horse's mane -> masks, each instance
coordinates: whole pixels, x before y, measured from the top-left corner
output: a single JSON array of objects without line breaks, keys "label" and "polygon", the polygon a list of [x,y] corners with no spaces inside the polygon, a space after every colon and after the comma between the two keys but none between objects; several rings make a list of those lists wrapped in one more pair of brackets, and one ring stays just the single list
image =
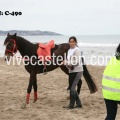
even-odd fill
[{"label": "horse's mane", "polygon": [[16,39],[17,37],[16,41],[19,47],[23,49],[20,51],[25,52],[23,53],[30,56],[35,55],[36,55],[37,47],[38,49],[38,44],[34,44],[27,40],[21,37],[17,36]]},{"label": "horse's mane", "polygon": [[26,45],[34,47],[33,46],[34,44],[22,37],[18,36],[16,36],[16,43],[22,46]]}]

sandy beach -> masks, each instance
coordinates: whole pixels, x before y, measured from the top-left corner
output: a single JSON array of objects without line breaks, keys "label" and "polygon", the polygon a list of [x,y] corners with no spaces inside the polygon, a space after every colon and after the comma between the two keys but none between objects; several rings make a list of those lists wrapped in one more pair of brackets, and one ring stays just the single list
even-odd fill
[{"label": "sandy beach", "polygon": [[[105,67],[95,66],[88,66],[88,68],[91,74],[94,78],[95,79],[98,86],[98,90],[99,91],[94,94],[90,94],[88,87],[83,77],[82,80],[83,82],[80,96],[82,102],[83,108],[80,109],[68,110],[62,107],[70,102],[65,98],[70,94],[66,91],[66,89],[68,85],[68,76],[59,69],[59,68],[51,72],[50,72],[46,75],[40,74],[37,76],[38,82],[38,101],[35,103],[33,103],[33,91],[32,91],[30,100],[30,104],[28,105],[26,109],[21,109],[21,105],[25,102],[27,87],[28,85],[29,75],[25,70],[23,65],[19,66],[17,65],[13,66],[13,65],[8,66],[4,60],[5,59],[0,59],[0,76],[1,74],[0,81],[0,120],[53,120],[104,120],[104,119],[106,115],[106,111],[104,102],[101,91],[101,81],[104,68]],[[117,116],[117,120],[119,120],[120,116],[119,116]],[[118,115],[120,114],[120,112],[118,109]]]}]

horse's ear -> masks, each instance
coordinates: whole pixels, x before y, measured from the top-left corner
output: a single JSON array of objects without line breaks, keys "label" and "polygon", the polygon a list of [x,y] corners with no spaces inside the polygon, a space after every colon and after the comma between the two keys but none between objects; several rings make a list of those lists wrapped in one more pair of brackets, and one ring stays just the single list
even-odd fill
[{"label": "horse's ear", "polygon": [[15,33],[14,35],[16,38],[17,34],[17,33]]},{"label": "horse's ear", "polygon": [[9,32],[7,35],[8,36],[10,36]]}]

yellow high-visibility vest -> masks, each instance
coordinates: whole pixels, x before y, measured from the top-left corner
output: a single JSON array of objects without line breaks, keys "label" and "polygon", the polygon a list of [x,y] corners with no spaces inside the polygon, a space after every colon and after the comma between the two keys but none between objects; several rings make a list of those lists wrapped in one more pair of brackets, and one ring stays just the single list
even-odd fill
[{"label": "yellow high-visibility vest", "polygon": [[112,57],[105,69],[104,72],[102,82],[102,88],[103,96],[104,98],[109,100],[120,101],[120,60],[117,60],[116,57]]}]

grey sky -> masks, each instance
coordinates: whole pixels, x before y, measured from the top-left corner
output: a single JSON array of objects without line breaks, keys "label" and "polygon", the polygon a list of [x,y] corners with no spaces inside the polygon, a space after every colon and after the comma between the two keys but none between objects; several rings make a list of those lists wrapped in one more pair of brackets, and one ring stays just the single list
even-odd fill
[{"label": "grey sky", "polygon": [[52,31],[66,35],[102,35],[114,35],[119,34],[120,36],[120,0],[0,0],[0,11],[4,11],[8,10],[11,11],[22,11],[23,15],[21,16],[16,17],[10,16],[0,16],[0,29],[3,30],[9,30],[13,29],[24,30],[43,30]]}]

